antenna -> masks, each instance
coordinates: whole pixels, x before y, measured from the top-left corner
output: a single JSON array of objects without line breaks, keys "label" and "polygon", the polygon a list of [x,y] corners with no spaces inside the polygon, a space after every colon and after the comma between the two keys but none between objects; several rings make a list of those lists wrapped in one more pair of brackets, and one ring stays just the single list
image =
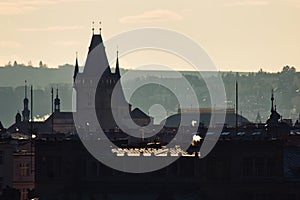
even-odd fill
[{"label": "antenna", "polygon": [[31,114],[30,129],[30,149],[31,147],[30,151],[32,152],[30,152],[31,154],[30,158],[31,162],[30,160],[31,164],[31,174],[33,171],[33,149],[32,144],[33,146],[32,142],[33,143],[32,139],[33,135],[33,87],[32,84],[30,90],[31,88]]},{"label": "antenna", "polygon": [[31,130],[32,132],[32,128],[33,116],[33,87],[31,84]]},{"label": "antenna", "polygon": [[274,110],[274,90],[272,87],[271,94],[272,92],[271,97],[271,112],[275,111]]},{"label": "antenna", "polygon": [[236,81],[236,88],[235,86],[236,92],[236,130],[238,130],[238,81]]},{"label": "antenna", "polygon": [[100,26],[99,31],[101,35],[102,27],[101,26],[102,22],[100,20],[99,24]]},{"label": "antenna", "polygon": [[53,87],[51,87],[51,107],[52,111],[51,109],[52,114],[51,115],[51,132],[53,135],[53,127],[54,121],[53,120],[54,116],[53,105],[54,94],[53,93]]},{"label": "antenna", "polygon": [[25,98],[27,98],[27,80],[25,80]]},{"label": "antenna", "polygon": [[58,98],[58,89],[59,91],[58,86],[57,84],[56,94],[56,98]]}]

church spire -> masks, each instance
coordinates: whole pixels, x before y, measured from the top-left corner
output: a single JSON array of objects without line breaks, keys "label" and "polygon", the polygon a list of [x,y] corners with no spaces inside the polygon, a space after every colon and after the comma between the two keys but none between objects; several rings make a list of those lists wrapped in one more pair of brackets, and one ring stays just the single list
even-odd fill
[{"label": "church spire", "polygon": [[274,112],[274,91],[272,88],[271,102],[271,112]]},{"label": "church spire", "polygon": [[261,117],[259,112],[258,111],[255,122],[257,123],[261,123]]},{"label": "church spire", "polygon": [[27,97],[27,82],[25,79],[25,89],[24,87],[25,96],[23,101],[23,105],[24,105],[22,113],[23,117],[23,121],[29,121],[29,118],[30,112],[28,108],[29,101]]},{"label": "church spire", "polygon": [[58,87],[56,90],[56,97],[54,101],[55,106],[54,109],[55,112],[60,112],[60,100],[58,94]]},{"label": "church spire", "polygon": [[116,65],[115,74],[119,77],[120,77],[120,73],[119,62],[118,55],[119,53],[117,49],[117,56]]},{"label": "church spire", "polygon": [[76,51],[76,59],[74,73],[73,78],[74,84],[76,79],[76,78],[79,71],[78,60],[78,54]]}]

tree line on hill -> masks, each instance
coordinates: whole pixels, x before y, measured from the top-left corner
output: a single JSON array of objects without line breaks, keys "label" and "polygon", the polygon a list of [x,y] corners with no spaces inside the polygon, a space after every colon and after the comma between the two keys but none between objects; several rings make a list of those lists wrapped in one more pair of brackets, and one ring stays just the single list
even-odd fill
[{"label": "tree line on hill", "polygon": [[[34,86],[34,110],[33,114],[36,116],[43,116],[51,113],[51,88],[59,88],[59,94],[62,104],[62,110],[68,111],[72,111],[73,74],[74,66],[67,64],[54,68],[50,68],[41,61],[39,67],[33,67],[32,64],[25,65],[14,62],[0,68],[0,120],[6,128],[14,122],[14,118],[17,112],[23,110],[24,86],[25,80]],[[275,73],[271,73],[261,70],[257,72],[242,73],[232,72],[220,72],[225,86],[228,107],[235,107],[235,83],[238,79],[239,85],[239,107],[240,113],[251,121],[255,121],[258,111],[265,122],[270,112],[270,103],[271,89],[274,89],[277,108],[279,113],[285,118],[291,118],[295,120],[298,116],[300,111],[300,74],[294,67],[284,66],[280,72]],[[137,90],[129,100],[134,107],[139,107],[147,113],[151,105],[158,103],[163,105],[167,110],[169,115],[176,113],[178,106],[178,101],[175,96],[169,89],[156,84],[142,86]],[[198,98],[199,107],[213,107],[210,104],[210,97],[204,80],[198,72],[182,72],[184,78],[189,81]],[[171,72],[163,71],[159,71],[148,76],[146,74],[142,77],[136,77],[125,85],[130,87],[137,83],[140,79],[153,80],[153,77],[158,79]],[[175,87],[180,88],[180,81],[175,78],[170,77],[162,79]],[[190,98],[188,91],[183,90],[178,93],[185,98]],[[202,74],[209,79],[216,78],[204,72]],[[124,74],[127,70],[122,69],[121,73]]]}]

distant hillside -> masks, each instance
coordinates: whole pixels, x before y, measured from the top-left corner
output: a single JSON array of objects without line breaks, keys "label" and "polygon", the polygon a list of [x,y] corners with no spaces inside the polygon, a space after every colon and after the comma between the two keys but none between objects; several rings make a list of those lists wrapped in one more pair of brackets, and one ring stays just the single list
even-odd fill
[{"label": "distant hillside", "polygon": [[[51,113],[51,87],[58,87],[60,96],[62,103],[62,110],[72,110],[72,79],[74,66],[68,64],[57,68],[48,68],[44,66],[37,67],[17,65],[0,67],[0,121],[7,127],[14,122],[14,117],[18,110],[21,111],[23,107],[22,102],[24,95],[24,81],[27,80],[29,84],[34,85],[34,116],[38,115],[42,116]],[[275,91],[276,103],[279,111],[285,119],[291,117],[295,119],[300,111],[300,73],[296,72],[295,68],[286,66],[281,72],[275,73],[267,73],[262,70],[256,73],[239,73],[239,92],[240,108],[241,114],[251,121],[254,121],[259,111],[263,121],[265,121],[269,114],[270,106],[270,92],[273,87]],[[168,114],[171,115],[177,111],[177,101],[168,89],[155,85],[149,85],[141,88],[135,92],[129,101],[136,107],[141,107],[146,113],[153,103],[159,103],[165,106],[168,110]],[[210,102],[210,97],[203,79],[197,72],[182,72],[185,78],[189,81],[197,95],[200,107],[211,107]],[[153,71],[150,73],[146,73],[141,77],[135,77],[132,81],[127,83],[125,87],[130,88],[140,79],[151,80],[155,77],[171,83],[175,88],[179,88],[180,81],[176,81],[176,76],[172,78],[172,72],[162,71]],[[227,98],[230,106],[234,107],[235,91],[235,83],[237,76],[237,72],[221,72],[225,86]],[[213,79],[210,72],[202,72],[203,76]],[[188,98],[186,90],[179,93],[186,98]],[[122,74],[127,73],[123,69]],[[126,94],[126,88],[124,89]]]}]

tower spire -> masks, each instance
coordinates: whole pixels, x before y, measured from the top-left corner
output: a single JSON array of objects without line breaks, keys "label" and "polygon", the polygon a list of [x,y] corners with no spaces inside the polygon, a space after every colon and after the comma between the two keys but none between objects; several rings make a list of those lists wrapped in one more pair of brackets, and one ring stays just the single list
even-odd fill
[{"label": "tower spire", "polygon": [[27,97],[27,82],[25,79],[25,85],[24,90],[25,96],[24,94],[23,107],[24,105],[22,113],[23,119],[23,121],[29,121],[29,118],[30,112],[28,107],[29,101]]},{"label": "tower spire", "polygon": [[78,52],[76,52],[76,57],[75,66],[73,78],[73,82],[75,83],[76,78],[79,71],[78,60]]},{"label": "tower spire", "polygon": [[235,99],[236,103],[235,101],[236,105],[235,118],[236,127],[236,131],[238,128],[239,123],[238,118],[238,107],[239,103],[238,98],[239,97],[238,90],[239,92],[238,85],[238,79],[239,75],[237,72],[236,77],[236,82],[235,86],[236,94],[235,93],[236,97],[236,101]]},{"label": "tower spire", "polygon": [[257,123],[261,123],[261,117],[259,111],[258,111],[255,122]]},{"label": "tower spire", "polygon": [[57,86],[56,93],[56,97],[54,102],[55,106],[54,111],[56,112],[60,112],[60,100],[58,94],[58,88]]},{"label": "tower spire", "polygon": [[120,76],[120,72],[119,65],[119,61],[118,56],[119,52],[117,49],[117,55],[116,66],[115,73],[119,78]]},{"label": "tower spire", "polygon": [[274,91],[272,88],[271,101],[271,112],[274,112]]},{"label": "tower spire", "polygon": [[[33,87],[31,84],[30,88],[30,92],[31,104],[31,113],[30,117],[31,121],[31,132],[32,130],[33,115]],[[29,114],[28,112],[28,116],[29,118]]]}]

